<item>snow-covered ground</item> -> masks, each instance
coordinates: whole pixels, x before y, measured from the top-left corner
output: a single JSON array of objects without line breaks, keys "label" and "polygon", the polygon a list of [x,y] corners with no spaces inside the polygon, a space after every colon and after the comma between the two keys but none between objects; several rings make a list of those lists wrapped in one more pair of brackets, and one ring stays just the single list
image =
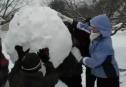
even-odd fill
[{"label": "snow-covered ground", "polygon": [[120,70],[120,80],[121,86],[119,87],[126,87],[126,31],[119,31],[117,34],[112,37],[113,41],[113,45],[115,50],[115,56],[119,66]]}]

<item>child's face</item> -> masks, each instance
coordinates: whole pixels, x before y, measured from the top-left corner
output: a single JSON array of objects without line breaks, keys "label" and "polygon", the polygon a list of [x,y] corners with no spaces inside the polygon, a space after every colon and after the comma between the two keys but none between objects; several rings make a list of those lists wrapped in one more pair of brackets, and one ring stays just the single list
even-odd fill
[{"label": "child's face", "polygon": [[91,26],[90,29],[91,29],[90,32],[91,30],[90,37],[91,42],[92,41],[100,36],[100,32],[97,30],[95,26]]},{"label": "child's face", "polygon": [[92,25],[90,26],[91,32],[92,33],[99,33],[99,32],[96,28],[96,27]]}]

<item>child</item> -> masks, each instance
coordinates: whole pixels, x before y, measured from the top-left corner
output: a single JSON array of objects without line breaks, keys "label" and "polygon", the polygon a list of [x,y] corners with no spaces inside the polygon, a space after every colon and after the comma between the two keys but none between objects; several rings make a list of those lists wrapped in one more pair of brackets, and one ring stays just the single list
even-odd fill
[{"label": "child", "polygon": [[71,19],[61,14],[58,15],[64,20],[69,22],[74,25],[73,26],[77,27],[74,29],[78,29],[86,31],[88,33],[90,33],[90,39],[91,41],[89,49],[90,53],[90,57],[84,57],[82,60],[83,64],[89,69],[90,69],[90,80],[86,86],[87,87],[94,87],[94,82],[97,78],[97,87],[119,87],[119,71],[118,66],[115,59],[114,52],[112,45],[111,34],[112,30],[112,26],[110,21],[108,17],[104,14],[103,15],[99,15],[91,19],[89,23],[84,23],[76,21],[74,21]]},{"label": "child", "polygon": [[90,68],[91,69],[91,73],[95,78],[96,76],[97,82],[97,87],[119,87],[119,70],[115,59],[114,52],[112,45],[111,35],[112,27],[112,26],[108,17],[104,14],[103,15],[99,15],[95,17],[90,20],[90,26],[85,25],[87,24],[79,23],[78,21],[77,25],[78,29],[87,30],[89,33],[90,31],[90,37],[91,41],[89,49],[90,53],[90,57],[84,57],[83,59],[83,63],[85,66]]}]

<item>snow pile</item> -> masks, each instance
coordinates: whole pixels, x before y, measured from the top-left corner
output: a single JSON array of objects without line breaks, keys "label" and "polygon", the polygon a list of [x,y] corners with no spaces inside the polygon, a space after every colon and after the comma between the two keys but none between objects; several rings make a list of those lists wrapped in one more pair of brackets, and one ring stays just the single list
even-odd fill
[{"label": "snow pile", "polygon": [[3,32],[2,31],[0,28],[0,38],[4,38],[6,34],[7,31]]},{"label": "snow pile", "polygon": [[126,35],[126,31],[119,31],[117,34],[112,37],[114,49],[115,51],[115,56],[120,68],[125,68],[126,70],[126,63],[125,65],[126,57],[125,59],[126,55],[126,39],[125,41]]},{"label": "snow pile", "polygon": [[40,5],[40,0],[29,0],[25,1],[27,5],[31,5],[32,6],[36,5]]},{"label": "snow pile", "polygon": [[115,56],[120,69],[121,69],[120,72],[120,87],[126,87],[126,62],[125,64],[126,58],[126,39],[125,41],[126,37],[126,31],[118,31],[118,33],[112,37],[114,49],[115,51]]},{"label": "snow pile", "polygon": [[31,6],[27,6],[23,8],[18,12],[16,13],[14,17],[10,23],[9,27],[9,31],[8,31],[6,36],[4,40],[5,49],[10,56],[10,57],[13,62],[16,60],[17,60],[17,54],[14,48],[16,46],[14,45],[19,45],[23,46],[23,50],[27,50],[29,47],[31,52],[36,52],[41,48],[47,47],[51,50],[49,51],[50,55],[50,62],[51,60],[56,68],[64,59],[69,53],[71,49],[72,45],[71,36],[68,30],[64,24],[63,23],[61,19],[57,16],[57,12],[48,7],[43,7],[37,6],[35,7]]}]

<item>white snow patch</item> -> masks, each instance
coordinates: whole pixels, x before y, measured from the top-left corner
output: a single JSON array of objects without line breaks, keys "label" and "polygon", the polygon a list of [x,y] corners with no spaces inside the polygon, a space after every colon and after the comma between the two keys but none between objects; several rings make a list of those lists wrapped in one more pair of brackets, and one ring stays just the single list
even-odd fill
[{"label": "white snow patch", "polygon": [[78,62],[80,62],[80,61],[82,58],[81,54],[78,48],[77,47],[73,47],[71,50],[72,54],[74,55]]},{"label": "white snow patch", "polygon": [[[112,37],[114,49],[115,51],[115,57],[119,66],[120,69],[126,69],[126,63],[125,65],[126,57],[126,31],[118,31],[118,33]],[[120,72],[120,83],[121,81],[120,86],[121,87],[125,87],[126,85],[126,71],[122,71],[124,72]]]},{"label": "white snow patch", "polygon": [[83,87],[86,87],[86,80],[85,82],[86,76],[85,77],[86,73],[85,75],[86,71],[86,68],[83,64],[82,67],[83,72],[82,70],[83,73],[81,74],[82,82],[81,83]]},{"label": "white snow patch", "polygon": [[69,87],[67,85],[60,80],[59,80],[55,86],[56,87]]},{"label": "white snow patch", "polygon": [[126,69],[126,63],[125,65],[126,57],[126,39],[125,41],[126,37],[126,31],[119,31],[117,34],[112,37],[113,45],[115,52],[115,56],[120,68],[122,68]]}]

